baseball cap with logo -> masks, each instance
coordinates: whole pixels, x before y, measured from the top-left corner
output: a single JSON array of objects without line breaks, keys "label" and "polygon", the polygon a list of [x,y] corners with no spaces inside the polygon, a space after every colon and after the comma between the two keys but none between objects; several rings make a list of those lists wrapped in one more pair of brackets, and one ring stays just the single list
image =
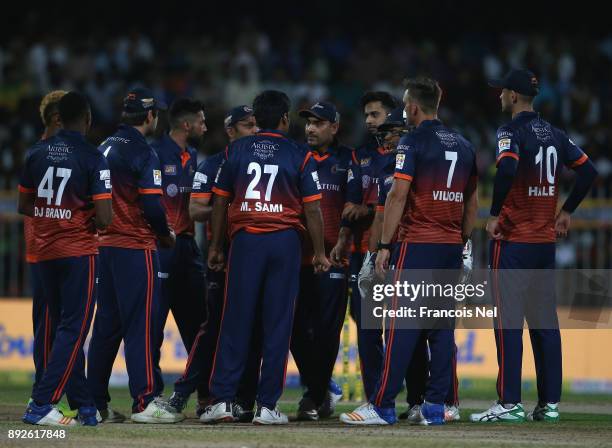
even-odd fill
[{"label": "baseball cap with logo", "polygon": [[152,91],[146,88],[140,87],[129,90],[123,101],[123,109],[125,112],[134,113],[147,112],[150,110],[166,110],[167,106],[165,103],[155,98]]},{"label": "baseball cap with logo", "polygon": [[251,106],[246,105],[243,105],[232,108],[225,116],[224,120],[224,124],[225,128],[233,126],[240,121],[245,119],[253,115],[253,110]]},{"label": "baseball cap with logo", "polygon": [[339,121],[340,117],[335,105],[329,102],[320,101],[316,103],[309,109],[304,109],[299,112],[299,116],[303,118],[314,117],[320,120],[328,121],[332,123],[335,123]]},{"label": "baseball cap with logo", "polygon": [[539,86],[538,81],[533,72],[525,69],[511,69],[502,79],[490,79],[488,82],[489,86],[496,88],[505,88],[526,96],[534,97],[538,95],[539,91]]}]

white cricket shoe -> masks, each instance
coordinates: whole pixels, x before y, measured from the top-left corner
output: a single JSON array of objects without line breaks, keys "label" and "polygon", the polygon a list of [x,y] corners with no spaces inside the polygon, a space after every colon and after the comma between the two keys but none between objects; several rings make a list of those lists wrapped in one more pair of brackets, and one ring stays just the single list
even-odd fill
[{"label": "white cricket shoe", "polygon": [[209,405],[204,411],[200,417],[200,421],[203,423],[223,423],[225,422],[230,423],[236,420],[233,414],[232,402],[220,402],[215,404]]},{"label": "white cricket shoe", "polygon": [[252,421],[253,424],[260,425],[281,425],[288,424],[288,418],[285,414],[280,412],[276,406],[272,411],[266,407],[258,407],[255,416]]},{"label": "white cricket shoe", "polygon": [[459,407],[454,405],[450,406],[445,404],[444,406],[445,416],[445,422],[459,421],[461,417]]},{"label": "white cricket shoe", "polygon": [[471,422],[509,422],[520,423],[525,421],[525,412],[523,406],[519,403],[514,405],[508,409],[498,402],[482,413],[471,414],[470,419]]},{"label": "white cricket shoe", "polygon": [[22,420],[26,423],[37,425],[50,426],[61,426],[65,427],[76,426],[78,423],[76,419],[64,416],[55,406],[51,405],[38,406],[32,402],[28,406]]},{"label": "white cricket shoe", "polygon": [[406,412],[402,413],[399,417],[400,420],[407,420],[407,422],[412,423],[418,423],[421,419],[421,405],[417,404],[409,408]]},{"label": "white cricket shoe", "polygon": [[528,413],[527,418],[528,420],[533,421],[554,422],[558,422],[560,418],[558,403],[546,403],[542,405],[538,403],[535,408],[532,412]]},{"label": "white cricket shoe", "polygon": [[392,413],[388,412],[383,413],[381,409],[376,407],[372,404],[368,403],[357,408],[353,412],[347,413],[342,413],[338,419],[342,422],[351,425],[388,425],[396,423],[395,410],[391,409]]},{"label": "white cricket shoe", "polygon": [[131,416],[131,420],[137,423],[159,423],[163,424],[168,423],[176,423],[185,419],[185,416],[181,413],[174,412],[174,409],[158,398],[156,398],[148,404],[144,411],[137,413],[133,413]]}]

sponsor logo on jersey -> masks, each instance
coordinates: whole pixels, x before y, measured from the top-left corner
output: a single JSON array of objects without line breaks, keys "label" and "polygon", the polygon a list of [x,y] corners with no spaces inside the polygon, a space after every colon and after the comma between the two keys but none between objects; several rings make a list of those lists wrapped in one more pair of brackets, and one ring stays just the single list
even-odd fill
[{"label": "sponsor logo on jersey", "polygon": [[110,179],[110,170],[106,169],[108,170],[99,170],[100,180],[106,180]]},{"label": "sponsor logo on jersey", "polygon": [[196,172],[194,176],[193,189],[200,189],[202,184],[206,184],[208,182],[207,175],[204,174],[200,172]]},{"label": "sponsor logo on jersey", "polygon": [[348,169],[347,182],[352,182],[350,181],[354,180],[354,175],[352,169]]},{"label": "sponsor logo on jersey", "polygon": [[405,154],[404,154],[401,153],[396,155],[396,161],[395,168],[398,169],[403,169],[405,160]]},{"label": "sponsor logo on jersey", "polygon": [[362,189],[366,189],[370,186],[371,180],[370,176],[366,175],[362,175]]},{"label": "sponsor logo on jersey", "polygon": [[154,185],[159,186],[163,185],[162,184],[162,179],[161,170],[153,170],[153,179]]},{"label": "sponsor logo on jersey", "polygon": [[322,189],[319,180],[318,173],[315,171],[314,171],[311,173],[313,180],[317,186],[317,189],[320,190]]},{"label": "sponsor logo on jersey", "polygon": [[442,145],[451,148],[449,147],[454,147],[458,145],[457,137],[454,133],[444,130],[439,130],[435,132]]},{"label": "sponsor logo on jersey", "polygon": [[178,188],[176,184],[169,184],[167,187],[166,191],[169,197],[175,197],[178,193]]},{"label": "sponsor logo on jersey", "polygon": [[366,167],[370,165],[371,161],[371,157],[369,157],[361,159],[360,163],[361,167]]},{"label": "sponsor logo on jersey", "polygon": [[331,169],[331,173],[333,174],[346,172],[348,170],[345,168],[340,167],[340,165],[338,164],[334,164]]},{"label": "sponsor logo on jersey", "polygon": [[164,165],[163,170],[165,175],[176,175],[177,173],[177,166],[175,165]]}]

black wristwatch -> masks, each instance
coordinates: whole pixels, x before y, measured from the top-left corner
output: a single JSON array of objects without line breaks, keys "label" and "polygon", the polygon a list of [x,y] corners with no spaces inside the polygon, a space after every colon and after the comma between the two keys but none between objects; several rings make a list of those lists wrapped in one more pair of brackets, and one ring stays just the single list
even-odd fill
[{"label": "black wristwatch", "polygon": [[392,243],[382,243],[382,241],[379,241],[377,245],[377,250],[385,249],[390,251],[392,247]]}]

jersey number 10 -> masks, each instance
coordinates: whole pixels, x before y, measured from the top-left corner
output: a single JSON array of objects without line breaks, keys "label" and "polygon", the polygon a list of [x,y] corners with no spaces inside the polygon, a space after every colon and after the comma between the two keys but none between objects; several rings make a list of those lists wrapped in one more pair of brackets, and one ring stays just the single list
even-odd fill
[{"label": "jersey number 10", "polygon": [[55,176],[62,179],[58,188],[55,200],[55,206],[60,206],[66,185],[71,175],[71,169],[58,167],[56,170],[55,167],[51,166],[46,171],[38,187],[37,196],[43,198],[47,198],[47,205],[51,205],[54,194],[53,186],[54,172]]},{"label": "jersey number 10", "polygon": [[535,164],[539,166],[539,180],[541,185],[543,178],[543,166],[546,162],[546,177],[549,184],[554,184],[558,158],[556,148],[553,146],[549,146],[546,150],[546,156],[544,161],[543,147],[540,146],[539,150],[535,157]]}]

